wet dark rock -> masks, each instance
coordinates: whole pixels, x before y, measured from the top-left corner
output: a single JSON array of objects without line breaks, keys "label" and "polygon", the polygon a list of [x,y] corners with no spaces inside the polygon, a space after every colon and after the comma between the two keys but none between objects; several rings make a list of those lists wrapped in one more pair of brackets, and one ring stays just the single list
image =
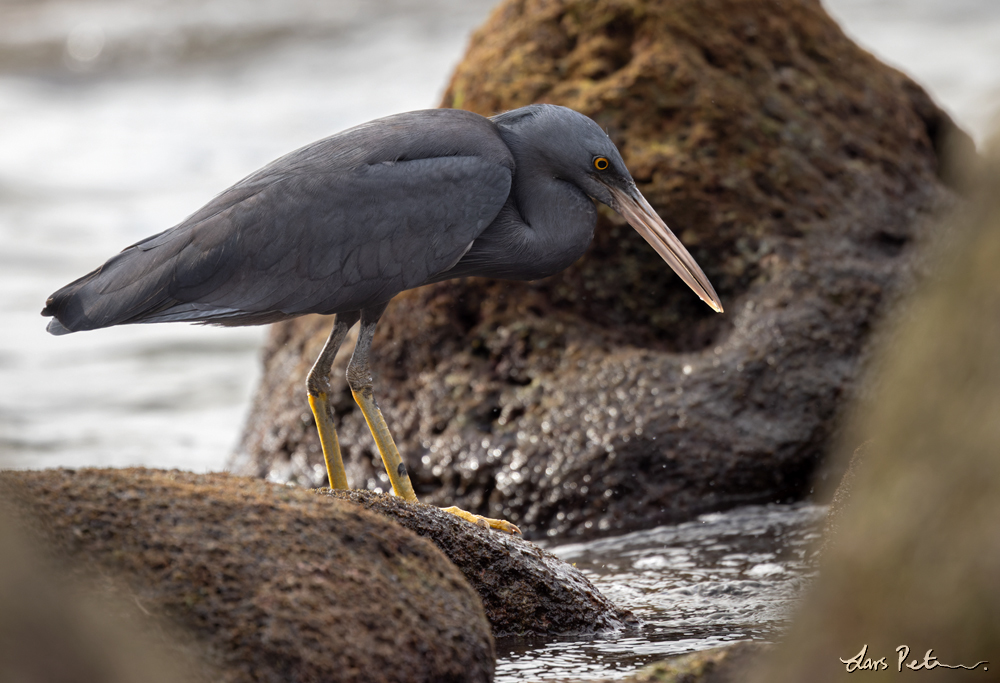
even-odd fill
[{"label": "wet dark rock", "polygon": [[[924,238],[940,212],[959,201],[947,184],[960,177],[943,150],[964,136],[918,85],[850,42],[816,0],[680,0],[670,3],[621,0],[507,0],[474,36],[443,103],[488,114],[538,101],[568,105],[593,117],[615,140],[643,193],[693,252],[722,297],[727,313],[715,315],[680,282],[636,233],[611,212],[602,210],[593,245],[582,259],[560,275],[530,284],[472,279],[433,285],[398,296],[378,328],[372,359],[380,401],[422,500],[511,520],[530,535],[588,535],[648,527],[739,504],[793,499],[804,495],[857,385],[876,319],[913,280]],[[264,377],[232,468],[240,473],[317,486],[325,481],[322,458],[303,390],[304,378],[330,327],[330,320],[304,319],[273,327],[264,358]],[[343,382],[344,359],[335,367],[334,393],[349,479],[355,487],[388,490],[380,459]]]},{"label": "wet dark rock", "polygon": [[393,496],[365,491],[332,491],[325,489],[321,494],[353,502],[387,517],[435,543],[460,570],[479,595],[495,636],[523,635],[583,634],[638,625],[638,620],[629,612],[616,607],[596,589],[582,573],[550,553],[519,537],[477,527],[429,505],[405,503]]},{"label": "wet dark rock", "polygon": [[[1000,147],[990,157],[966,226],[954,220],[949,227],[955,244],[940,271],[924,285],[878,353],[876,391],[855,409],[845,444],[872,438],[838,515],[837,530],[822,554],[818,579],[801,604],[786,637],[756,681],[774,683],[898,677],[937,681],[995,680],[1000,639],[1000,393]],[[852,452],[849,444],[838,455],[845,464]],[[975,671],[946,668],[940,665],[975,667]],[[847,668],[852,659],[857,671]]]},{"label": "wet dark rock", "polygon": [[463,577],[432,543],[360,507],[290,487],[226,475],[130,469],[126,470],[61,470],[0,473],[0,499],[16,501],[29,527],[66,566],[120,581],[122,596],[153,618],[163,619],[191,636],[198,655],[223,672],[212,681],[490,681],[494,673],[493,639],[479,600]]}]

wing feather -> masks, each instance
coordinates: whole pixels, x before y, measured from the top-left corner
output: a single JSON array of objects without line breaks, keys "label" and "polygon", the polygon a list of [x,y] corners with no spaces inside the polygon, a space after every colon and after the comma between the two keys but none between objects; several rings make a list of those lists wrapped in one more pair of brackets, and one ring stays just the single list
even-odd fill
[{"label": "wing feather", "polygon": [[402,291],[422,284],[457,261],[500,211],[509,193],[512,172],[506,166],[473,156],[452,156],[367,165],[333,173],[304,170],[281,175],[269,183],[256,181],[252,193],[238,187],[178,226],[128,248],[95,273],[94,287],[76,291],[83,316],[94,323],[79,330],[119,323],[170,320],[216,321],[237,325],[242,316],[249,321],[353,310],[385,301]]},{"label": "wing feather", "polygon": [[387,301],[398,292],[432,280],[455,263],[498,214],[509,194],[514,160],[492,121],[466,111],[440,109],[402,114],[370,122],[292,152],[229,188],[179,225],[129,247],[96,270],[60,289],[48,301],[42,314],[56,316],[49,331],[63,333],[124,323],[188,320],[226,324],[260,324],[308,313],[336,313]]}]

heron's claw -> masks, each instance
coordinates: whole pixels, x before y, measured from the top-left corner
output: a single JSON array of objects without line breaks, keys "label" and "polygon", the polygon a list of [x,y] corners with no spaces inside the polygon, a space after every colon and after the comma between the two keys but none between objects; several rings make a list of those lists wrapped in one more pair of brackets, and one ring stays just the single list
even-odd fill
[{"label": "heron's claw", "polygon": [[456,516],[478,526],[485,528],[493,528],[507,533],[521,535],[520,529],[515,525],[505,520],[488,518],[471,513],[454,506],[446,508],[441,508],[443,511]]}]

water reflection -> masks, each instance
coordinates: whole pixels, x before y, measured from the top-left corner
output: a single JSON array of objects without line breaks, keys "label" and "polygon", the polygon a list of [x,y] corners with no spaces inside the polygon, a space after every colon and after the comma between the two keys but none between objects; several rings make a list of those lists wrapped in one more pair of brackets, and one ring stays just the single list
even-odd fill
[{"label": "water reflection", "polygon": [[497,681],[508,682],[560,678],[593,679],[622,676],[653,661],[738,640],[771,638],[781,628],[796,597],[812,571],[812,551],[826,507],[802,503],[790,505],[753,506],[704,515],[693,521],[585,543],[549,547],[556,555],[580,568],[608,598],[634,612],[643,622],[639,631],[581,638],[530,639],[510,638],[498,641]]}]

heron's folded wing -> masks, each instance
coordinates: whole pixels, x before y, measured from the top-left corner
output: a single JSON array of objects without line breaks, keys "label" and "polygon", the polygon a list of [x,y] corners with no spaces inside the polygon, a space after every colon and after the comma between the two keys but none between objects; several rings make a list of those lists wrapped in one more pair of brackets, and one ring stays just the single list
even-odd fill
[{"label": "heron's folded wing", "polygon": [[418,285],[454,264],[500,211],[510,191],[511,170],[474,156],[450,156],[364,165],[331,173],[300,171],[266,179],[253,187],[235,186],[182,224],[125,250],[94,273],[89,295],[81,290],[78,303],[93,327],[130,322],[186,320],[252,324],[307,313],[329,313],[352,310],[387,301],[401,291]]}]

